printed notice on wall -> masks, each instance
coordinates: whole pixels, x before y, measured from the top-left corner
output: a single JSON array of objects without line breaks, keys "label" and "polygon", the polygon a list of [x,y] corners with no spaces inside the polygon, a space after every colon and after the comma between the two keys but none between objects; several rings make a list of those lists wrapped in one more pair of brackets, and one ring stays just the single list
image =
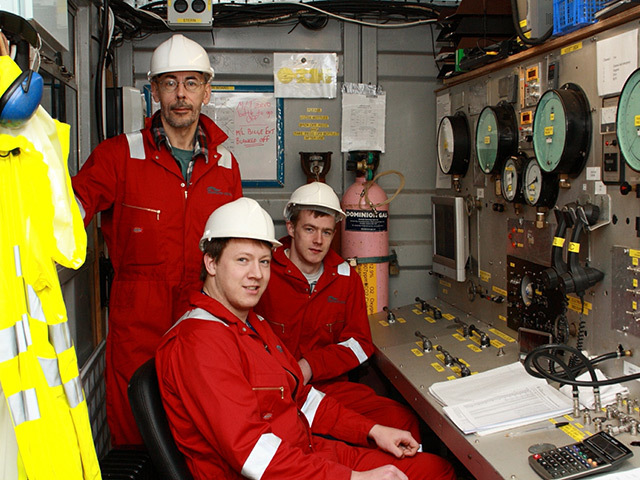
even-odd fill
[{"label": "printed notice on wall", "polygon": [[360,150],[385,152],[385,127],[386,95],[381,89],[371,85],[344,83],[342,90],[342,124],[341,151],[346,152]]},{"label": "printed notice on wall", "polygon": [[337,54],[333,53],[310,54],[306,53],[274,53],[274,88],[275,96],[279,98],[335,98],[337,93],[337,75],[338,65]]},{"label": "printed notice on wall", "polygon": [[597,42],[597,75],[598,95],[602,96],[619,93],[628,77],[637,67],[637,52],[638,30],[637,29],[606,39]]}]

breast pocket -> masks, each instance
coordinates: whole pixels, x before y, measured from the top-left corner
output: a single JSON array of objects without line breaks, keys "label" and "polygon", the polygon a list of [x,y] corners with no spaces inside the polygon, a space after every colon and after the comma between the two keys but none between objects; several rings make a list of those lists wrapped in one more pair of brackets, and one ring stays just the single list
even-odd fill
[{"label": "breast pocket", "polygon": [[327,317],[323,325],[323,333],[328,342],[333,343],[337,343],[339,339],[341,333],[345,325],[344,314],[337,314],[335,315]]},{"label": "breast pocket", "polygon": [[285,391],[285,387],[282,383],[281,379],[272,379],[264,378],[253,385],[252,389],[256,397],[262,419],[266,421],[271,421],[284,407]]},{"label": "breast pocket", "polygon": [[122,231],[122,264],[132,266],[159,265],[164,257],[160,248],[161,242],[159,241],[160,229],[161,210],[147,206],[122,203],[121,217],[118,228]]}]

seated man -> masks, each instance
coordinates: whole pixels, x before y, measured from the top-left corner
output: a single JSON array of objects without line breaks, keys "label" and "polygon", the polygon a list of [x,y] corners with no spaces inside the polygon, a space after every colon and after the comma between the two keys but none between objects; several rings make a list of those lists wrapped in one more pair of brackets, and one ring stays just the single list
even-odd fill
[{"label": "seated man", "polygon": [[304,383],[310,382],[316,388],[339,400],[342,404],[376,422],[409,431],[420,442],[419,422],[415,414],[407,407],[390,399],[378,396],[369,386],[348,381],[347,374],[368,359],[374,353],[362,281],[353,268],[330,248],[339,221],[343,220],[345,215],[341,209],[339,199],[331,187],[323,183],[314,182],[302,186],[293,192],[284,212],[289,236],[280,240],[284,246],[275,250],[272,265],[272,278],[268,288],[255,309],[256,313],[266,318],[271,324],[273,329],[297,360],[304,375]]},{"label": "seated man", "polygon": [[[209,218],[200,245],[203,252],[203,288],[191,297],[192,307],[164,337],[157,351],[156,362],[161,394],[173,435],[195,479],[371,479],[453,479],[454,475],[451,465],[437,456],[417,452],[418,445],[408,432],[377,424],[344,407],[332,398],[302,382],[302,374],[297,363],[266,322],[252,311],[269,282],[272,247],[277,246],[272,219],[253,199],[241,198],[217,209]],[[369,437],[380,449],[359,447],[313,435],[317,433],[338,438],[354,445],[365,445]]]}]

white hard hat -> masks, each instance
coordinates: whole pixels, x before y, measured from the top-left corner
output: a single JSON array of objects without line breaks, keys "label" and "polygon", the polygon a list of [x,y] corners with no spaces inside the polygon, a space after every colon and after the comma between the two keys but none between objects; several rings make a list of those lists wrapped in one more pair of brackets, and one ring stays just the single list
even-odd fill
[{"label": "white hard hat", "polygon": [[201,72],[210,78],[214,76],[214,71],[210,64],[209,58],[207,53],[203,47],[194,41],[180,34],[176,34],[161,44],[154,51],[151,60],[150,70],[148,73],[149,80],[158,75],[169,72],[177,72],[190,71]]},{"label": "white hard hat", "polygon": [[275,239],[274,225],[271,216],[254,200],[247,197],[242,197],[216,209],[209,217],[206,223],[204,233],[199,244],[200,250],[204,251],[204,242],[216,238],[244,238],[265,241],[271,243],[273,247],[280,247],[281,243]]},{"label": "white hard hat", "polygon": [[313,182],[300,187],[293,192],[284,210],[284,216],[287,221],[291,219],[291,214],[295,207],[302,207],[301,209],[317,210],[332,215],[336,215],[336,221],[340,221],[344,219],[346,215],[341,208],[339,198],[330,186],[321,182]]}]

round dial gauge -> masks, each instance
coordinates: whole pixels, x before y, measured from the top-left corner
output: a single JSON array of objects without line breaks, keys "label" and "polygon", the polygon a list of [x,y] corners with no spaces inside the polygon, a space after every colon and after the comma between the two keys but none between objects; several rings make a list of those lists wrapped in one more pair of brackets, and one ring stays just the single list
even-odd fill
[{"label": "round dial gauge", "polygon": [[521,299],[526,307],[530,306],[533,302],[535,291],[535,287],[532,280],[530,276],[525,274],[521,281],[520,287],[520,291]]},{"label": "round dial gauge", "polygon": [[525,161],[524,157],[520,156],[512,156],[505,161],[501,175],[501,188],[503,197],[507,201],[521,203],[524,201],[524,195],[522,190],[523,176],[523,172]]},{"label": "round dial gauge", "polygon": [[640,69],[637,69],[629,76],[622,89],[618,104],[616,123],[616,132],[620,151],[627,164],[635,171],[640,171]]},{"label": "round dial gauge", "polygon": [[574,84],[565,84],[559,89],[546,91],[540,99],[535,112],[533,124],[533,144],[535,155],[543,171],[548,172],[569,174],[576,177],[582,170],[586,162],[590,148],[592,124],[589,104],[585,94],[580,87]]},{"label": "round dial gauge", "polygon": [[453,175],[465,175],[469,166],[469,162],[471,146],[469,126],[465,115],[461,111],[455,115],[443,117],[439,125],[437,136],[437,153],[439,166],[443,173]]},{"label": "round dial gauge", "polygon": [[557,199],[559,188],[559,183],[557,175],[544,173],[535,158],[530,158],[525,166],[524,171],[523,191],[525,202],[530,205],[550,208],[554,206]]},{"label": "round dial gauge", "polygon": [[485,174],[491,174],[499,170],[504,159],[516,153],[518,144],[517,127],[515,113],[512,106],[507,103],[502,103],[495,106],[487,106],[481,112],[478,119],[476,129],[476,150],[479,166]]}]

